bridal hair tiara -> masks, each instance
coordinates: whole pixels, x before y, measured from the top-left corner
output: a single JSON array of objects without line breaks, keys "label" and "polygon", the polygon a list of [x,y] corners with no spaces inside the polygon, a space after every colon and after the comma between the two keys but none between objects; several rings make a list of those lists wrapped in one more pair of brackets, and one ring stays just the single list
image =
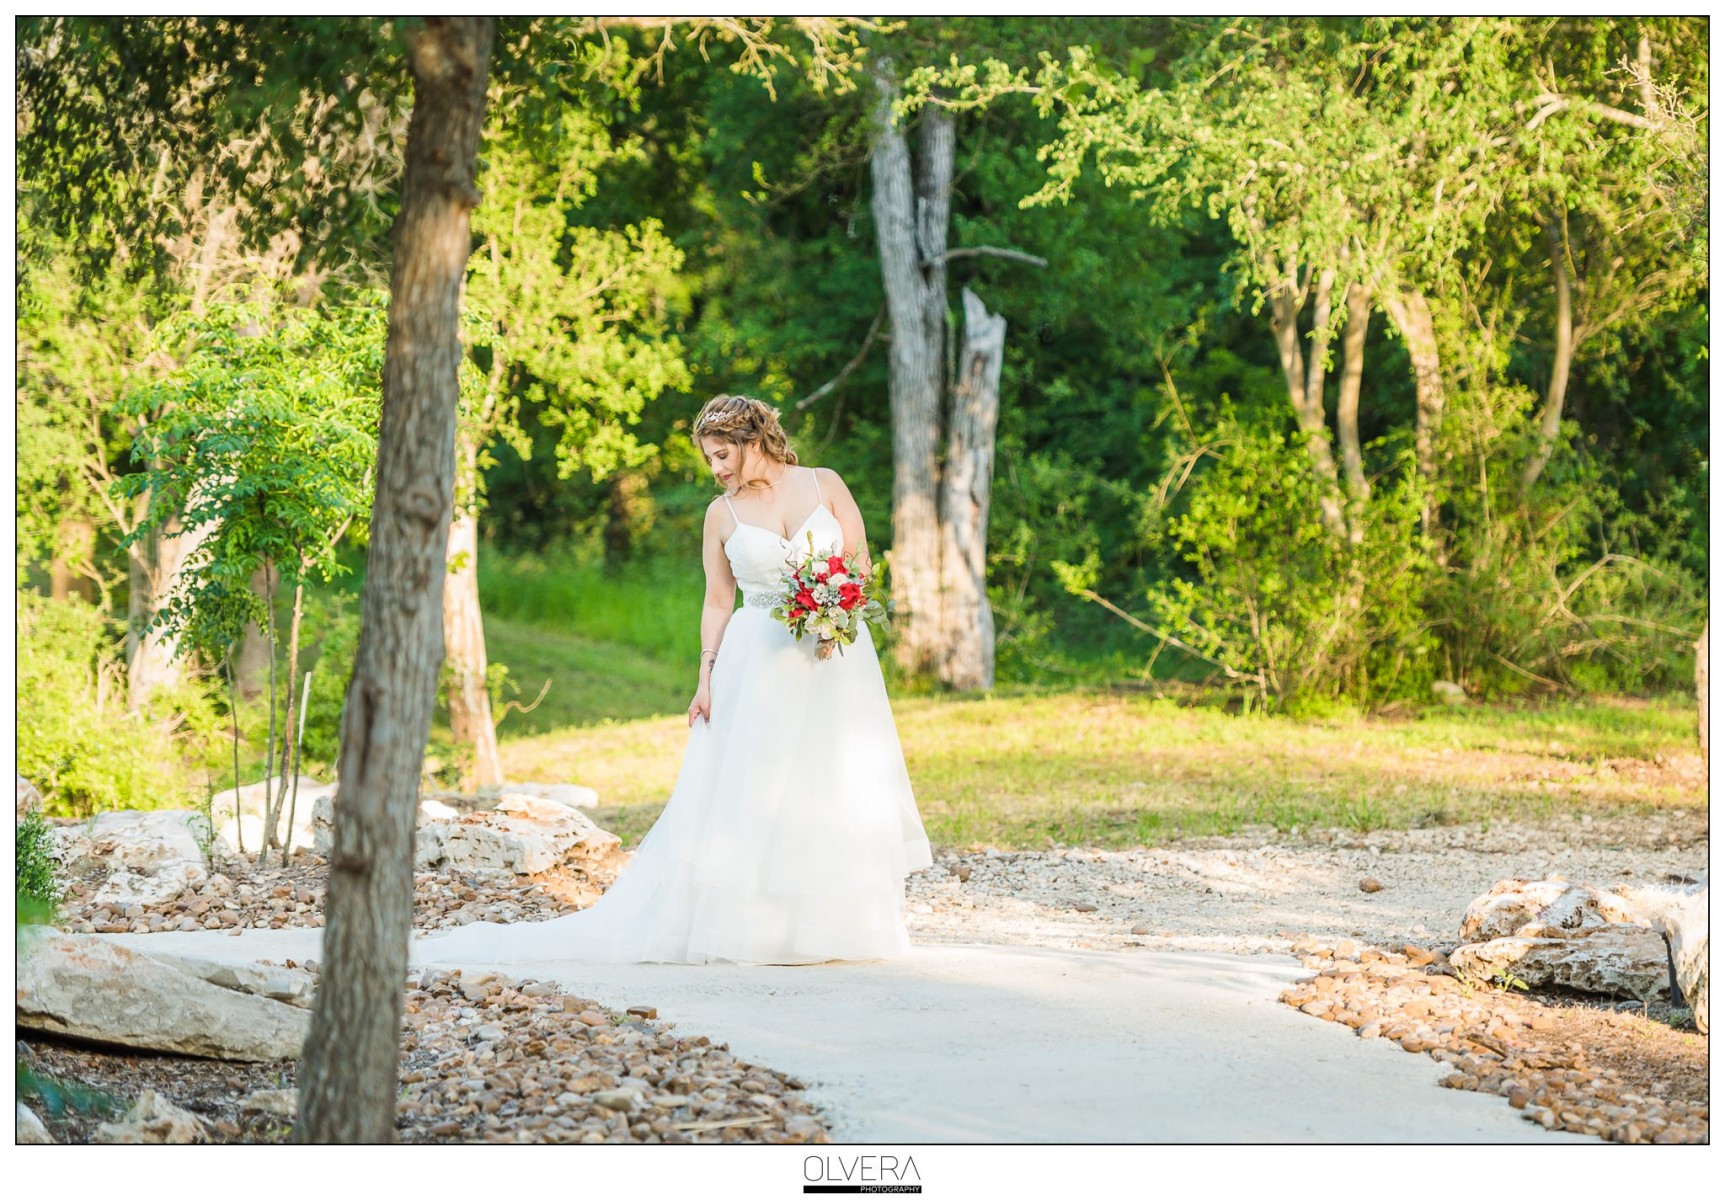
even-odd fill
[{"label": "bridal hair tiara", "polygon": [[787,437],[779,421],[779,411],[764,402],[744,395],[720,394],[709,400],[695,418],[690,437],[699,446],[701,439],[711,437],[738,444],[758,444],[762,453],[774,460],[794,465],[799,461],[789,446]]}]

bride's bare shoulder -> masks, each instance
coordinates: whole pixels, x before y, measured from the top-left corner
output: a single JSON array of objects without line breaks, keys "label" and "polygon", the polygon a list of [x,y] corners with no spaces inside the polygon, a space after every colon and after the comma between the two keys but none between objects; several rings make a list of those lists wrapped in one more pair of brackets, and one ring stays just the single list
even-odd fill
[{"label": "bride's bare shoulder", "polygon": [[811,468],[823,494],[843,495],[848,496],[850,492],[843,479],[835,469],[823,467]]}]

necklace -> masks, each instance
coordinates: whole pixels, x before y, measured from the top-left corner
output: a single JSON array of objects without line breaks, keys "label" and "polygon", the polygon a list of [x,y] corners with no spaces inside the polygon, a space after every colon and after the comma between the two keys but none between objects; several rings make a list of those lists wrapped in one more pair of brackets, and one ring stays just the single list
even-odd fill
[{"label": "necklace", "polygon": [[778,482],[782,481],[789,468],[788,464],[781,465],[781,470],[777,479],[764,483],[757,487],[753,484],[739,481],[737,488],[731,495],[739,495],[746,487],[762,492],[769,492],[774,490]]}]

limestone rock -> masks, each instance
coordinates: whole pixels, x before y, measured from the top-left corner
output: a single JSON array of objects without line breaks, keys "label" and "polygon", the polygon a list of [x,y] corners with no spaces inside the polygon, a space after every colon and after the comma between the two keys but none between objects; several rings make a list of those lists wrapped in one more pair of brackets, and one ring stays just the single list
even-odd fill
[{"label": "limestone rock", "polygon": [[1507,936],[1461,946],[1448,955],[1451,966],[1478,979],[1489,980],[1502,971],[1513,975],[1533,987],[1561,987],[1592,994],[1655,999],[1669,994],[1665,943],[1655,931],[1637,924],[1615,923],[1600,925],[1565,937]]},{"label": "limestone rock", "polygon": [[1704,882],[1697,888],[1626,888],[1622,890],[1625,902],[1654,929],[1668,937],[1680,989],[1693,1013],[1697,1029],[1704,1034],[1708,1031],[1708,884]]},{"label": "limestone rock", "polygon": [[1434,697],[1446,705],[1464,705],[1469,701],[1466,692],[1460,685],[1447,681],[1434,681],[1431,685],[1431,691]]},{"label": "limestone rock", "polygon": [[[330,785],[328,792],[316,796],[310,812],[311,843],[314,852],[327,858],[333,846],[333,830],[334,810],[337,800],[334,785]],[[431,821],[454,819],[460,815],[460,811],[436,799],[427,799],[420,802],[416,824],[422,826]]]},{"label": "limestone rock", "polygon": [[16,775],[17,805],[16,819],[21,822],[29,812],[41,810],[42,800],[38,789],[21,775]]},{"label": "limestone rock", "polygon": [[60,859],[76,875],[98,870],[108,876],[90,900],[94,904],[150,906],[172,900],[189,887],[203,882],[208,874],[203,848],[211,834],[202,813],[183,810],[160,810],[148,812],[124,811],[99,813],[81,826],[58,827],[54,832]]},{"label": "limestone rock", "polygon": [[16,1101],[16,1145],[54,1144],[54,1139],[38,1115],[21,1101]]},{"label": "limestone rock", "polygon": [[245,1113],[270,1117],[289,1122],[295,1119],[297,1112],[297,1088],[279,1088],[275,1089],[261,1089],[248,1094],[240,1101],[240,1110]]},{"label": "limestone rock", "polygon": [[164,1099],[153,1090],[145,1089],[120,1122],[100,1124],[91,1137],[91,1142],[113,1144],[187,1144],[208,1142],[208,1131],[202,1119]]},{"label": "limestone rock", "polygon": [[508,870],[521,874],[535,874],[572,859],[606,860],[620,848],[620,839],[605,831],[576,809],[537,797],[512,793],[503,795],[494,810],[470,813],[452,820],[428,822],[418,830],[415,867]]},{"label": "limestone rock", "polygon": [[1470,904],[1460,926],[1460,940],[1465,943],[1482,942],[1502,938],[1560,938],[1580,936],[1612,924],[1640,924],[1640,918],[1620,896],[1555,876],[1542,880],[1512,879],[1500,881]]},{"label": "limestone rock", "polygon": [[[217,832],[229,848],[238,848],[241,834],[246,853],[254,855],[263,847],[267,796],[265,782],[260,781],[238,788],[239,814],[237,825],[235,815],[235,788],[215,794],[211,809],[217,824]],[[299,776],[296,799],[290,778],[288,796],[283,798],[277,835],[287,841],[290,849],[315,848],[314,809],[319,799],[334,794],[336,783],[321,783],[307,776]],[[289,835],[287,809],[291,800],[293,804],[294,827]],[[273,786],[280,787],[281,780],[270,781]]]},{"label": "limestone rock", "polygon": [[505,786],[503,794],[531,796],[573,808],[589,808],[598,806],[600,797],[596,790],[582,785],[563,783],[550,784],[544,783],[511,783]]},{"label": "limestone rock", "polygon": [[17,1025],[100,1044],[141,1048],[195,1056],[244,1061],[271,1061],[299,1057],[311,1019],[305,1009],[218,985],[103,937],[62,934],[37,926],[21,934],[17,976]]},{"label": "limestone rock", "polygon": [[306,969],[258,963],[230,963],[159,951],[144,951],[151,958],[184,973],[229,990],[255,995],[304,1009],[312,1007],[317,977]]}]

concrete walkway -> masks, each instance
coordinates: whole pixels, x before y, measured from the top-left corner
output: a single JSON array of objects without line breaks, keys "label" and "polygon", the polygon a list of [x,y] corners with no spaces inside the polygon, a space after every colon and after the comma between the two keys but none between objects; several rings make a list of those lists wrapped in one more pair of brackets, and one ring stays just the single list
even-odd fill
[{"label": "concrete walkway", "polygon": [[[1437,1087],[1448,1067],[1383,1041],[1361,1041],[1345,1028],[1301,1015],[1275,1000],[1280,989],[1304,973],[1289,957],[1193,953],[1118,953],[974,945],[920,947],[904,960],[802,967],[603,965],[548,962],[501,969],[517,977],[547,980],[616,1008],[648,1003],[687,1037],[705,1033],[738,1056],[800,1077],[830,1116],[836,1141],[867,1144],[1033,1142],[1588,1142],[1592,1139],[1547,1133],[1521,1118],[1500,1098]],[[113,936],[126,944],[234,961],[319,958],[319,930],[258,931],[235,935],[203,932]]]}]

